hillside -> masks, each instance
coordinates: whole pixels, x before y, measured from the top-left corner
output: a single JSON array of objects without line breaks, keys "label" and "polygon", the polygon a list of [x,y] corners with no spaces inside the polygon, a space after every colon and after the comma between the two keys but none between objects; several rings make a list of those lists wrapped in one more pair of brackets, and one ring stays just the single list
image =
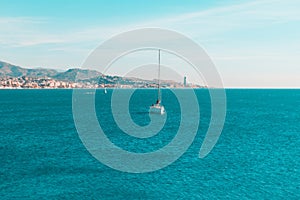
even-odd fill
[{"label": "hillside", "polygon": [[74,82],[77,80],[87,80],[97,78],[102,76],[102,73],[99,72],[94,70],[82,69],[74,68],[76,69],[70,69],[64,72],[58,73],[52,76],[49,76],[57,80],[70,81]]},{"label": "hillside", "polygon": [[[79,82],[87,84],[97,84],[120,85],[128,85],[140,87],[154,87],[158,80],[145,80],[133,77],[125,77],[104,75],[96,70],[82,69],[77,68],[69,69],[63,72],[56,71],[58,70],[41,68],[31,69],[24,68],[4,62],[0,61],[0,79],[5,80],[5,79],[14,78],[27,77],[25,78],[40,79],[49,78],[58,81],[63,81],[72,83]],[[173,85],[173,87],[183,87],[182,83],[180,83],[170,80],[161,80],[162,87],[168,87]]]},{"label": "hillside", "polygon": [[38,69],[29,69],[23,68],[19,66],[14,65],[4,62],[0,61],[0,77],[19,77],[23,76],[32,77],[52,77],[58,74],[58,73],[56,70],[50,69],[36,68]]},{"label": "hillside", "polygon": [[42,68],[32,69],[23,68],[19,66],[14,65],[4,62],[0,61],[0,78],[9,77],[15,78],[24,76],[34,78],[47,77],[52,78],[56,80],[69,81],[73,82],[80,80],[87,80],[102,76],[102,73],[99,72],[94,70],[82,69],[74,68],[76,69],[70,69],[64,72],[59,72],[53,69],[46,69]]}]

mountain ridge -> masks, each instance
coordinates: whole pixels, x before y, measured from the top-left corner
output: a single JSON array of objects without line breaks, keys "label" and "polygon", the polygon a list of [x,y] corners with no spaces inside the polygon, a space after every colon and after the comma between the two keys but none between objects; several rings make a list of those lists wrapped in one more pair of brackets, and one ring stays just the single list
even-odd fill
[{"label": "mountain ridge", "polygon": [[[58,71],[54,69],[40,68],[25,68],[15,65],[6,62],[0,61],[0,79],[14,78],[18,78],[23,77],[37,79],[52,79],[58,81],[64,81],[72,83],[79,82],[83,83],[100,84],[123,85],[142,85],[147,86],[151,85],[152,88],[157,83],[157,79],[149,80],[145,80],[140,78],[134,77],[123,77],[117,76],[105,75],[95,70],[75,68],[71,68],[65,71]],[[160,82],[162,86],[166,86],[167,87],[171,85],[183,86],[183,84],[172,80],[161,80]]]},{"label": "mountain ridge", "polygon": [[86,69],[74,68],[67,69],[66,71],[58,71],[54,69],[44,68],[25,68],[2,61],[0,61],[0,78],[5,78],[3,77],[12,78],[16,78],[24,76],[30,78],[43,78],[45,77],[50,78],[61,81],[68,81],[72,82],[79,81],[86,81],[104,76],[103,74],[95,70]]}]

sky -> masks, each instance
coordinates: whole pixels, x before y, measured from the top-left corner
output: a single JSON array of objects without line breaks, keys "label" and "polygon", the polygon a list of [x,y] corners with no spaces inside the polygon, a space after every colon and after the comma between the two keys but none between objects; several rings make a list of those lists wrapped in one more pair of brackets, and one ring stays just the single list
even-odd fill
[{"label": "sky", "polygon": [[[147,0],[143,1],[133,0],[124,1],[81,0],[23,1],[9,0],[0,0],[1,9],[0,16],[0,60],[28,68],[42,67],[62,70],[81,66],[88,57],[90,53],[102,43],[115,35],[132,29],[154,27],[173,30],[185,35],[199,44],[206,52],[212,60],[220,74],[225,87],[248,88],[300,88],[300,0],[255,0],[251,1],[241,0],[207,1],[201,0]],[[137,65],[134,61],[138,58],[145,61],[147,56],[154,57],[148,61],[154,63],[156,58],[154,52],[140,52],[130,59],[125,59],[108,73],[118,75],[122,73],[118,68],[131,65]],[[174,67],[179,75],[193,74],[191,67],[181,68],[185,64],[167,55],[162,55],[167,66]],[[204,82],[200,78],[189,75],[188,81],[198,83]],[[164,78],[168,78],[166,73]]]}]

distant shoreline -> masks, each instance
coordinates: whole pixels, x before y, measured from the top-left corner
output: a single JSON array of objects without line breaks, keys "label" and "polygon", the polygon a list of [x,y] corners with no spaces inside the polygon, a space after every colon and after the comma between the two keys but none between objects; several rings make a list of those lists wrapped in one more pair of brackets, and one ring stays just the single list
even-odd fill
[{"label": "distant shoreline", "polygon": [[[163,90],[170,89],[177,90],[181,90],[188,89],[188,90],[192,89],[194,90],[205,89],[209,90],[214,89],[236,90],[300,90],[300,88],[245,88],[234,88],[230,87],[220,88],[199,87],[200,88],[191,88],[185,87],[187,88],[160,88]],[[106,88],[0,88],[0,90],[79,90],[77,89],[86,90],[103,90]],[[115,88],[112,87],[108,88],[105,89],[109,90],[113,90],[117,89],[126,90],[134,90],[138,89],[147,90],[155,90],[158,88]]]},{"label": "distant shoreline", "polygon": [[[157,88],[124,88],[111,87],[107,88],[0,88],[0,90],[74,90],[78,89],[91,90],[102,90],[106,89],[108,90],[119,89],[123,90],[138,89],[153,90],[157,90]],[[188,87],[184,88],[161,88],[162,90],[167,89],[219,89],[217,88],[200,88],[191,88]]]}]

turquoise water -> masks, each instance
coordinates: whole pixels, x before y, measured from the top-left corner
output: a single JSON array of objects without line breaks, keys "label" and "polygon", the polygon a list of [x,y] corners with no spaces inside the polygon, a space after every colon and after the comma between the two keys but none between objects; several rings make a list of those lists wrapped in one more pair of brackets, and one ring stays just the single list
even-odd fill
[{"label": "turquoise water", "polygon": [[[223,132],[217,144],[209,155],[203,159],[198,158],[199,150],[208,127],[210,116],[210,101],[207,89],[196,90],[201,110],[201,122],[197,136],[187,152],[178,160],[164,169],[150,173],[138,174],[133,174],[116,171],[102,164],[89,154],[79,138],[74,124],[72,112],[72,90],[0,90],[0,190],[1,199],[11,199],[16,198],[29,199],[63,199],[162,199],[187,198],[196,199],[300,199],[300,90],[226,90],[227,96],[227,116]],[[175,136],[179,123],[179,105],[174,95],[167,90],[163,90],[164,106],[169,113],[166,126],[157,136],[145,140],[132,138],[122,133],[115,124],[109,110],[111,90],[105,97],[101,91],[96,92],[96,107],[98,119],[111,141],[126,150],[138,152],[147,152],[163,147]],[[130,109],[133,120],[140,125],[145,125],[150,122],[147,112],[148,106],[155,101],[155,90],[137,90],[130,102]]]}]

